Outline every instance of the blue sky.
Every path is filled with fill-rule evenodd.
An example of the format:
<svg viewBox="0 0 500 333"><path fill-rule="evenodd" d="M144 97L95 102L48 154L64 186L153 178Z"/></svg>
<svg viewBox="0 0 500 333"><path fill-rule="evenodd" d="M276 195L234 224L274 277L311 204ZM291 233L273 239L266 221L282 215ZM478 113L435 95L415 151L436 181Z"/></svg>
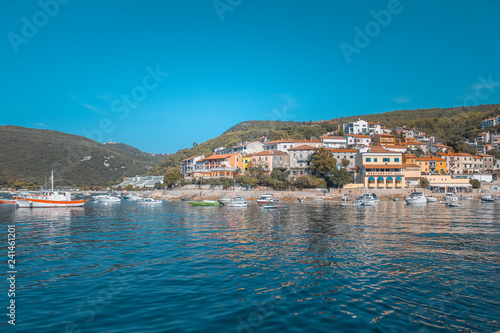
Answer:
<svg viewBox="0 0 500 333"><path fill-rule="evenodd" d="M60 131L89 137L102 142L112 140L126 143L148 152L170 153L217 136L235 124L247 120L283 120L306 121L396 110L500 103L500 2L496 0L468 1L392 0L388 1L352 0L281 1L275 0L172 0L100 1L52 0L30 1L5 0L0 2L0 88L2 101L0 123Z"/></svg>

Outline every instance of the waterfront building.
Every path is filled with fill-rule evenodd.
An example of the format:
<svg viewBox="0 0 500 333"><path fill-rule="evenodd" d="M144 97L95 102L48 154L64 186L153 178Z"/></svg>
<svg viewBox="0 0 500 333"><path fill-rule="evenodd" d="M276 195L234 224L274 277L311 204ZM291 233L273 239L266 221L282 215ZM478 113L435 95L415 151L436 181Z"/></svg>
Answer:
<svg viewBox="0 0 500 333"><path fill-rule="evenodd" d="M414 159L414 163L420 166L422 174L446 174L447 172L446 164L446 160L438 156L426 156Z"/></svg>
<svg viewBox="0 0 500 333"><path fill-rule="evenodd" d="M242 162L242 153L237 153L235 154L218 154L198 160L196 163L195 170L192 177L199 178L209 179L216 178L235 178L241 168Z"/></svg>
<svg viewBox="0 0 500 333"><path fill-rule="evenodd" d="M349 161L349 165L345 168L347 169L351 169L355 167L356 167L356 159L358 152L358 150L354 149L326 149L329 150L332 154L332 155L336 160L337 165L340 166L342 162L342 159Z"/></svg>
<svg viewBox="0 0 500 333"><path fill-rule="evenodd" d="M279 150L268 150L253 154L248 155L245 157L251 157L251 165L254 167L260 167L265 173L270 174L274 168L278 167L283 168L289 168L290 162L290 158L289 154Z"/></svg>
<svg viewBox="0 0 500 333"><path fill-rule="evenodd" d="M290 167L290 177L296 178L300 176L306 175L310 175L310 167L311 155L315 152L316 148L310 147L312 146L303 145L302 146L291 148L289 149Z"/></svg>
<svg viewBox="0 0 500 333"><path fill-rule="evenodd" d="M461 174L465 173L474 172L474 159L472 155L465 153L452 153L449 152L445 153L438 153L437 155L446 160L449 173L454 174Z"/></svg>
<svg viewBox="0 0 500 333"><path fill-rule="evenodd" d="M364 187L373 188L401 188L406 186L404 168L402 161L402 153L389 151L381 147L371 147L367 152L359 152L356 164L359 168L359 172L356 176L356 182L364 184Z"/></svg>
<svg viewBox="0 0 500 333"><path fill-rule="evenodd" d="M191 175L194 171L195 170L196 162L197 162L205 157L206 156L202 155L200 156L195 156L182 160L180 166L180 173L182 178L188 180L192 179Z"/></svg>
<svg viewBox="0 0 500 333"><path fill-rule="evenodd" d="M424 177L429 181L430 186L429 187L430 190L438 192L452 192L450 193L459 192L467 192L472 190L472 186L468 178L457 178L450 175L429 175Z"/></svg>
<svg viewBox="0 0 500 333"><path fill-rule="evenodd" d="M487 170L493 170L495 165L494 164L495 159L494 158L493 156L486 154L480 154L476 155L479 156L482 160L482 167L481 167L484 173Z"/></svg>

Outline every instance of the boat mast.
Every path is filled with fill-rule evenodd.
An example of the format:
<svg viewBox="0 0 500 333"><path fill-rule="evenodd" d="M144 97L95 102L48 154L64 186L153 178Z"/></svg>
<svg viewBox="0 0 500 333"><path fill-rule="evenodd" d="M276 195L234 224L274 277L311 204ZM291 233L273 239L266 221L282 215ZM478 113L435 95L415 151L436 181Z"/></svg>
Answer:
<svg viewBox="0 0 500 333"><path fill-rule="evenodd" d="M51 178L51 191L55 190L54 189L54 174L52 169Z"/></svg>

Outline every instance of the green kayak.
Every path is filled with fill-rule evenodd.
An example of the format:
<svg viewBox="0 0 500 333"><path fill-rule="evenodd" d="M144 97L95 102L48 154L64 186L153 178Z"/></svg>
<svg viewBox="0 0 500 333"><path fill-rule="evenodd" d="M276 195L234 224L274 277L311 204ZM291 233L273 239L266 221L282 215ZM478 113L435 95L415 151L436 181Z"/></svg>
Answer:
<svg viewBox="0 0 500 333"><path fill-rule="evenodd" d="M219 206L219 202L217 201L206 200L202 201L196 201L190 202L190 205L193 206Z"/></svg>

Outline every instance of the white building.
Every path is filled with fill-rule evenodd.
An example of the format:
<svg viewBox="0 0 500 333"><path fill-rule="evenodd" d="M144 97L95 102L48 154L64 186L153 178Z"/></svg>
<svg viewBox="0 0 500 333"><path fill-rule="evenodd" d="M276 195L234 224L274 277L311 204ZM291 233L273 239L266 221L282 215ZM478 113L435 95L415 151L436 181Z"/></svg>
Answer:
<svg viewBox="0 0 500 333"><path fill-rule="evenodd" d="M185 179L191 179L190 175L194 172L195 168L196 162L204 158L204 154L200 156L196 156L185 159L181 161L180 170L181 176Z"/></svg>
<svg viewBox="0 0 500 333"><path fill-rule="evenodd" d="M261 142L242 142L235 146L225 148L223 147L217 148L214 150L214 154L220 155L225 154L231 154L240 153L244 155L249 154L257 153L263 151L263 143Z"/></svg>
<svg viewBox="0 0 500 333"><path fill-rule="evenodd" d="M481 128L483 129L489 126L496 126L500 124L500 116L497 116L492 118L486 119L485 118L482 122L481 120Z"/></svg>
<svg viewBox="0 0 500 333"><path fill-rule="evenodd" d="M320 140L297 140L289 139L287 140L281 140L271 141L263 145L264 151L271 151L276 150L284 152L288 152L288 149L300 146L305 145L309 146L313 148L319 148L323 147L323 142Z"/></svg>
<svg viewBox="0 0 500 333"><path fill-rule="evenodd" d="M347 141L345 137L333 136L322 136L321 139L323 143L323 147L326 148L333 148L338 149L343 148L347 148Z"/></svg>
<svg viewBox="0 0 500 333"><path fill-rule="evenodd" d="M360 119L359 120L355 122L351 122L343 124L343 130L345 135L354 135L365 134L369 133L368 124L369 123L365 121Z"/></svg>
<svg viewBox="0 0 500 333"><path fill-rule="evenodd" d="M360 147L369 147L371 144L371 137L367 135L344 135L344 138L345 136L347 142L347 146Z"/></svg>

